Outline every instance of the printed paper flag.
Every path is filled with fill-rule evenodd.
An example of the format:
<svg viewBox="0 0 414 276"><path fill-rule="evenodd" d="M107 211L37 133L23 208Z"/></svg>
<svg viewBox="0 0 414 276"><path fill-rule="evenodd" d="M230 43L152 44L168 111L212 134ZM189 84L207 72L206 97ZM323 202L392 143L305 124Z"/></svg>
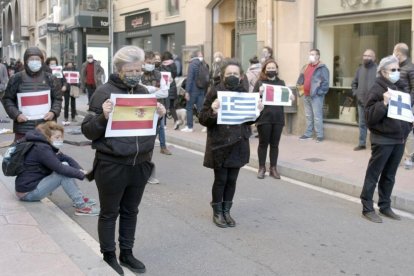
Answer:
<svg viewBox="0 0 414 276"><path fill-rule="evenodd" d="M63 70L62 66L53 66L52 68L51 66L52 74L58 78L63 78L62 68Z"/></svg>
<svg viewBox="0 0 414 276"><path fill-rule="evenodd" d="M110 96L114 104L113 112L110 114L105 135L107 137L116 137L139 136L155 135L158 118L156 111L157 105L157 101L154 95L124 95L114 94Z"/></svg>
<svg viewBox="0 0 414 276"><path fill-rule="evenodd" d="M72 84L78 84L79 82L80 75L79 72L75 71L64 71L63 73L66 79L67 83Z"/></svg>
<svg viewBox="0 0 414 276"><path fill-rule="evenodd" d="M171 72L161 72L161 79L160 83L161 87L167 86L168 90L170 87Z"/></svg>
<svg viewBox="0 0 414 276"><path fill-rule="evenodd" d="M391 98L388 107L388 112L387 117L405 121L410 122L410 123L414 121L414 118L411 105L411 99L410 94L390 89L388 89L388 93L389 91L391 95Z"/></svg>
<svg viewBox="0 0 414 276"><path fill-rule="evenodd" d="M263 84L264 88L264 90L262 100L264 105L286 106L291 106L292 104L292 100L291 102L290 96L292 92L290 88L285 86L273 85Z"/></svg>
<svg viewBox="0 0 414 276"><path fill-rule="evenodd" d="M218 115L217 124L225 124L230 125L241 124L245 122L254 121L260 114L257 106L259 99L259 93L250 93L230 92L218 91L218 98L220 102L220 107L218 111Z"/></svg>
<svg viewBox="0 0 414 276"><path fill-rule="evenodd" d="M42 119L45 115L45 114L49 112L51 108L50 95L50 90L45 90L43 91L35 92L19 93L17 94L18 102L18 109L30 120L35 120Z"/></svg>

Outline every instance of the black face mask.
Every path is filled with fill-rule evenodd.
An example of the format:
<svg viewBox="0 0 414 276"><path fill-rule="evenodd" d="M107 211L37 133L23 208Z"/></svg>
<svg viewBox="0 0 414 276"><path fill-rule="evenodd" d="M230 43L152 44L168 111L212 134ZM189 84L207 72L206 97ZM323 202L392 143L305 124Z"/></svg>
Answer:
<svg viewBox="0 0 414 276"><path fill-rule="evenodd" d="M227 88L231 90L233 90L237 88L239 86L240 80L238 77L234 76L230 76L225 78L224 83Z"/></svg>
<svg viewBox="0 0 414 276"><path fill-rule="evenodd" d="M277 72L275 71L266 71L266 75L267 77L272 79L273 78L277 76Z"/></svg>
<svg viewBox="0 0 414 276"><path fill-rule="evenodd" d="M363 60L363 63L365 67L368 67L372 65L373 63L374 62L370 59L366 60Z"/></svg>

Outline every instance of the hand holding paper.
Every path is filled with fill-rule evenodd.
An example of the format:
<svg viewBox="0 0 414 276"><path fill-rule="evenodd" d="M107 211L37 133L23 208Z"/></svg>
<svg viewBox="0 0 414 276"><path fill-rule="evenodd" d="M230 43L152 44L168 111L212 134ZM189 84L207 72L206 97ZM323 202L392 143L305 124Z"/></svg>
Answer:
<svg viewBox="0 0 414 276"><path fill-rule="evenodd" d="M212 110L213 108L213 113L216 114L217 114L218 111L220 107L220 101L217 99L215 99L211 106Z"/></svg>
<svg viewBox="0 0 414 276"><path fill-rule="evenodd" d="M106 119L110 118L109 117L109 115L113 110L113 102L109 99L107 99L102 105L103 112Z"/></svg>
<svg viewBox="0 0 414 276"><path fill-rule="evenodd" d="M166 113L166 109L165 109L164 105L160 104L162 103L157 102L157 115L158 113L159 117L163 117Z"/></svg>
<svg viewBox="0 0 414 276"><path fill-rule="evenodd" d="M388 91L383 94L384 101L384 105L387 106L389 104L392 94L392 93L389 88Z"/></svg>

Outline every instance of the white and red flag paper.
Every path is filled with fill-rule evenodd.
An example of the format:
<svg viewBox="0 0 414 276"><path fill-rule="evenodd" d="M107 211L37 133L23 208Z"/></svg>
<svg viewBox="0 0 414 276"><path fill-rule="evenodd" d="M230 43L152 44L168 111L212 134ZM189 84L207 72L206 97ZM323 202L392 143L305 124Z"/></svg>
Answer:
<svg viewBox="0 0 414 276"><path fill-rule="evenodd" d="M141 136L155 135L158 120L157 107L157 100L155 95L135 95L111 94L111 100L114 104L113 111L110 113L106 130L105 137L118 137Z"/></svg>
<svg viewBox="0 0 414 276"><path fill-rule="evenodd" d="M43 90L45 91L33 92L21 93L17 93L18 105L18 109L30 120L34 120L43 119L46 114L50 111L51 107L50 90Z"/></svg>
<svg viewBox="0 0 414 276"><path fill-rule="evenodd" d="M63 74L62 70L63 70L62 66L52 66L51 68L52 72L52 76L53 75L58 78L63 78Z"/></svg>
<svg viewBox="0 0 414 276"><path fill-rule="evenodd" d="M160 86L163 87L167 87L168 90L170 88L171 80L172 79L171 76L171 72L160 72L161 74Z"/></svg>
<svg viewBox="0 0 414 276"><path fill-rule="evenodd" d="M290 88L285 86L273 85L263 84L264 90L262 99L263 105L285 106L290 106L292 105L292 101L290 96L292 92Z"/></svg>
<svg viewBox="0 0 414 276"><path fill-rule="evenodd" d="M67 83L72 84L78 84L79 82L80 76L79 72L75 71L64 71L63 73L66 79Z"/></svg>

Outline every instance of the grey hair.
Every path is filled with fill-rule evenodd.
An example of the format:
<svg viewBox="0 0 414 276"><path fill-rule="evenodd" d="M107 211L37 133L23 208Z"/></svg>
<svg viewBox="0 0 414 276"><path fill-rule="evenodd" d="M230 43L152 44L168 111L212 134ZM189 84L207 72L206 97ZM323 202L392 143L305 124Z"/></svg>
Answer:
<svg viewBox="0 0 414 276"><path fill-rule="evenodd" d="M389 55L389 56L382 58L377 68L377 77L381 75L381 71L386 70L386 67L391 64L395 63L399 64L399 63L398 59L394 56L393 55Z"/></svg>
<svg viewBox="0 0 414 276"><path fill-rule="evenodd" d="M114 71L118 73L122 70L122 67L126 64L138 62L143 62L145 58L145 55L144 51L140 48L136 46L124 46L116 52L113 58L113 63Z"/></svg>

